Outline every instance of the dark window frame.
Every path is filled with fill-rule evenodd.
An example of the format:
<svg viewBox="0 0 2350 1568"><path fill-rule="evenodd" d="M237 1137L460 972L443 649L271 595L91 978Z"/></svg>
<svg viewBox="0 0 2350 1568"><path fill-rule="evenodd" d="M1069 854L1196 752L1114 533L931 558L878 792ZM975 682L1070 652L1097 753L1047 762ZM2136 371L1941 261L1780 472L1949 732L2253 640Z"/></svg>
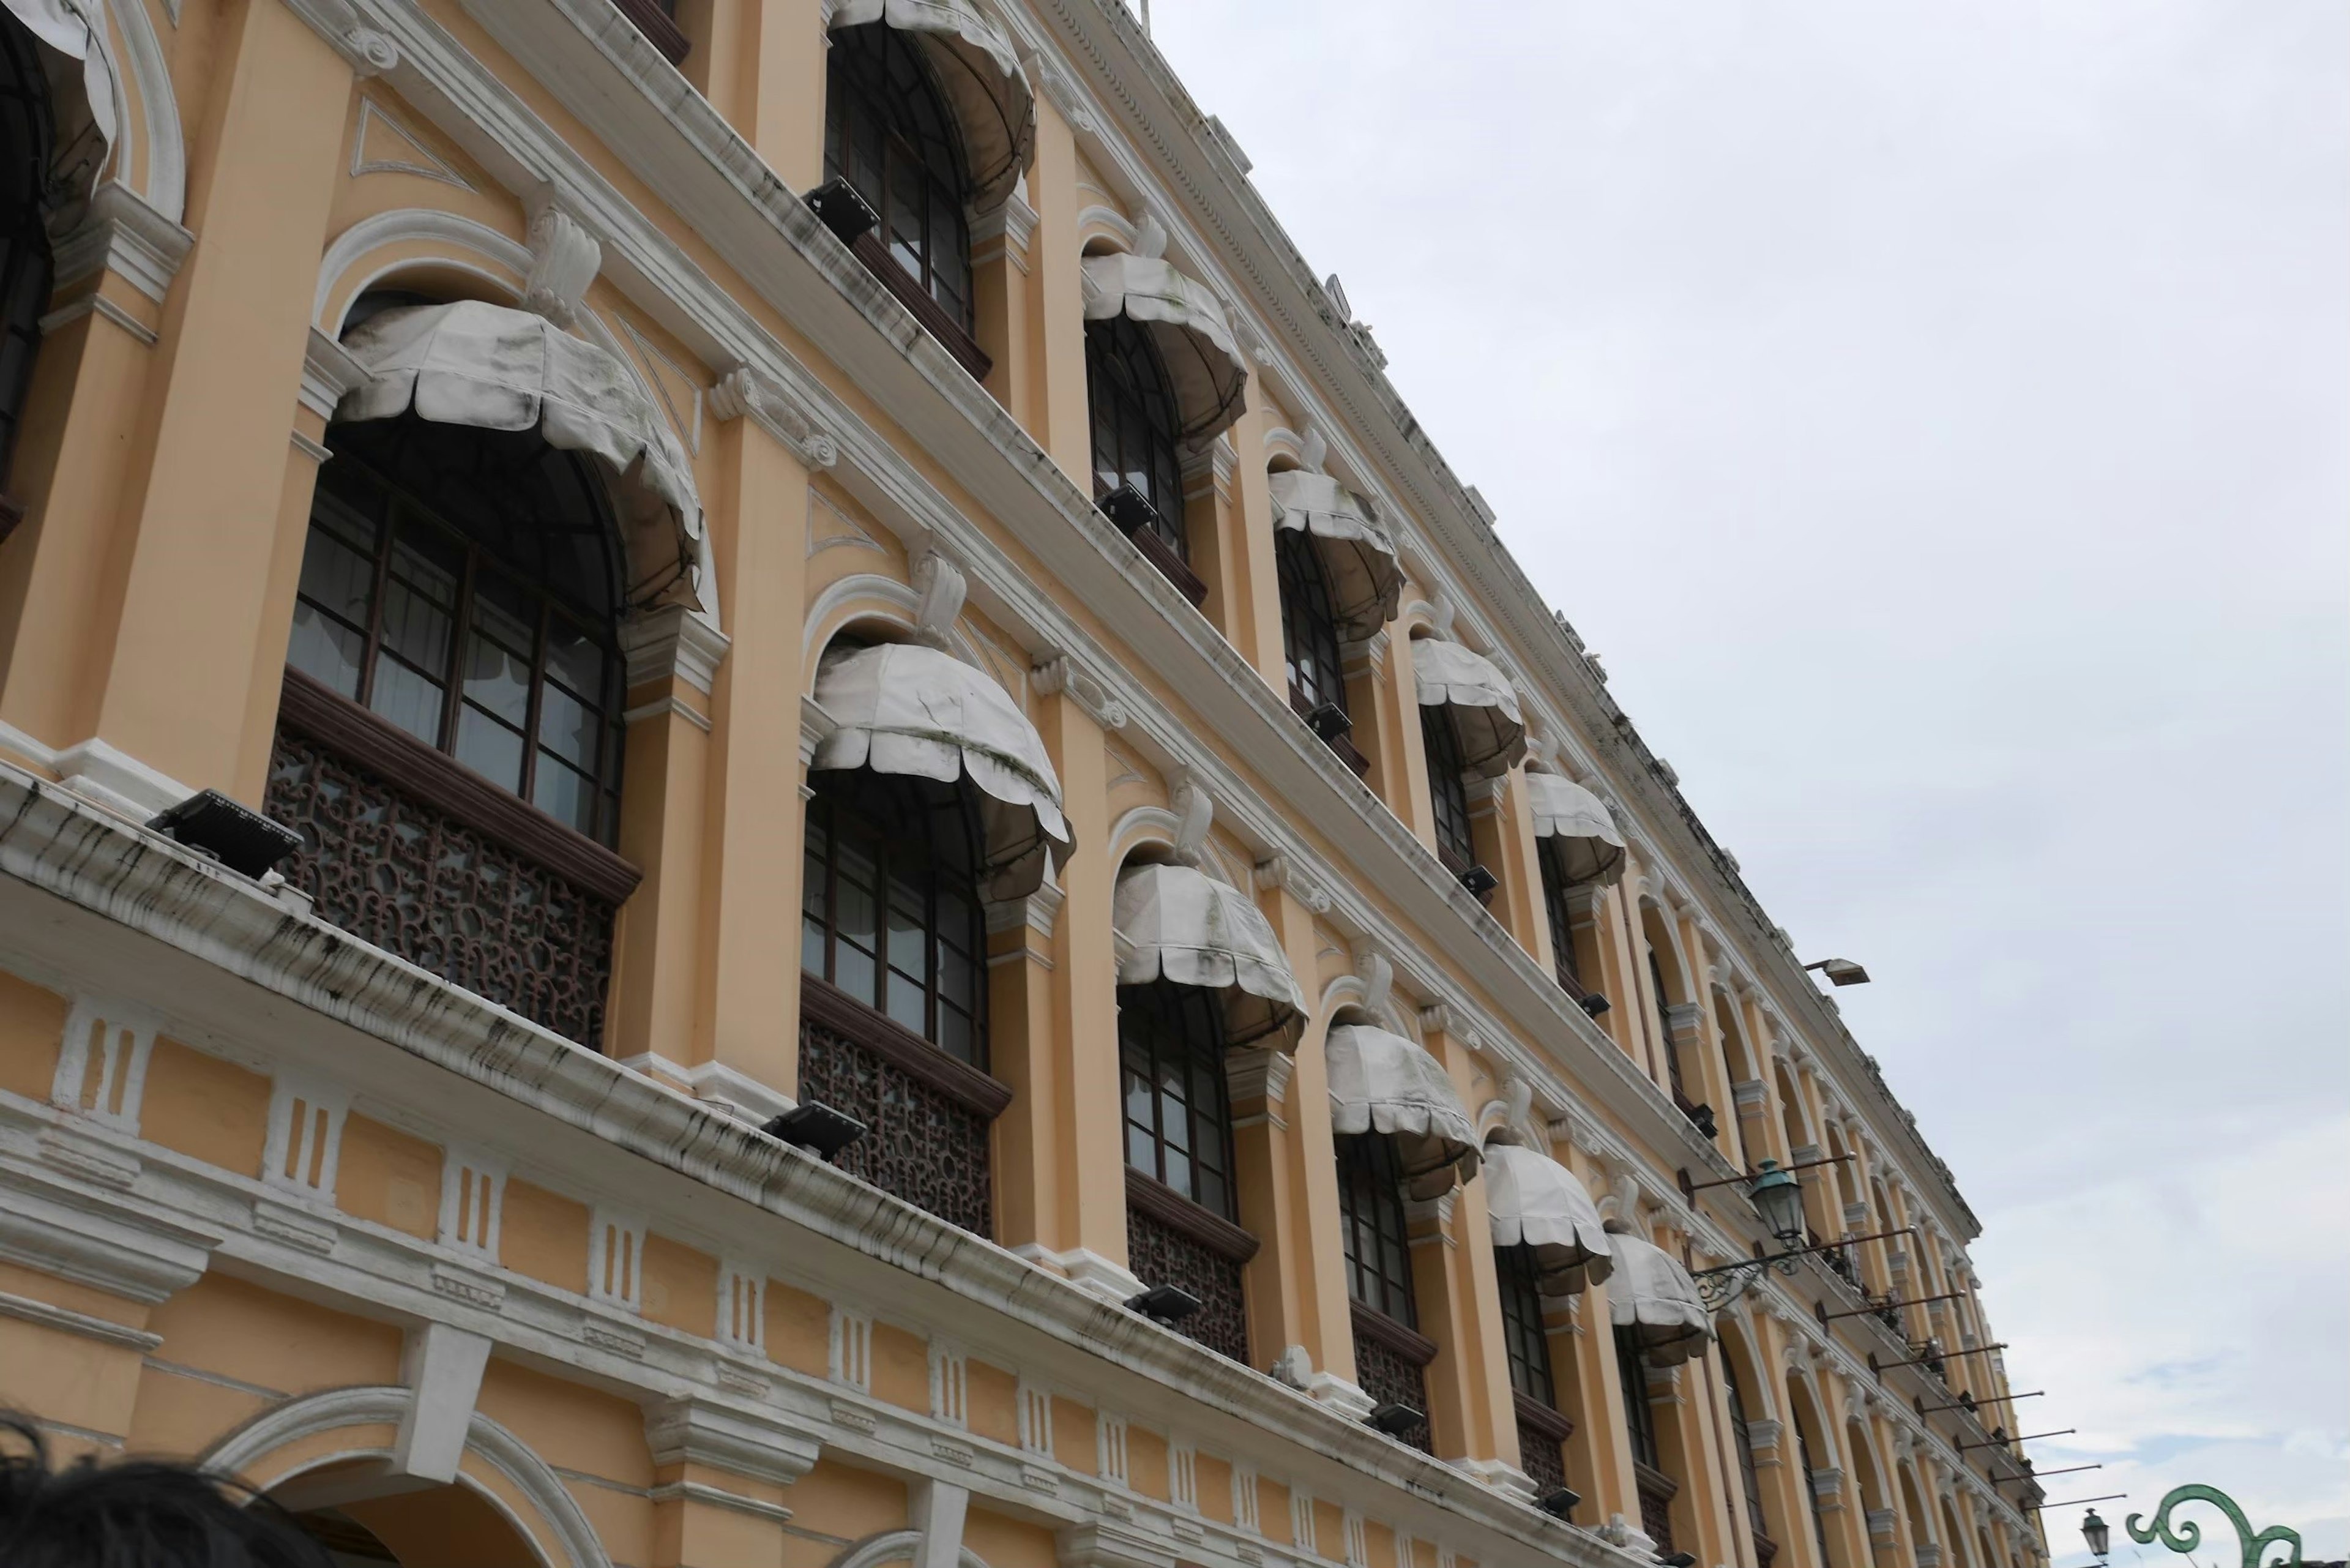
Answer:
<svg viewBox="0 0 2350 1568"><path fill-rule="evenodd" d="M578 455L552 449L534 431L484 431L423 421L415 417L332 427L312 503L286 663L569 827L608 847L618 840L626 672L618 636L625 575L602 483ZM458 487L492 477L525 492L541 487L539 514L511 523L503 546L446 514L460 495L505 520L517 490L475 495ZM554 666L558 635L592 654L594 693ZM586 763L549 740L567 711L592 727ZM527 671L519 716L497 711L495 674L510 674L518 661ZM540 788L544 778L558 784L576 779L587 812L565 811ZM501 776L483 744L514 745L517 775ZM416 463L443 490L439 500L421 494L405 469ZM363 567L365 582L345 576L340 604L332 597L337 566ZM403 687L421 701L405 720L395 711ZM471 453L476 470L461 474L449 458ZM517 558L525 542L541 552L536 563ZM496 670L480 673L485 655Z"/></svg>
<svg viewBox="0 0 2350 1568"><path fill-rule="evenodd" d="M1126 1164L1222 1219L1237 1220L1235 1151L1224 1064L1225 1036L1221 998L1216 991L1162 980L1118 988L1122 1136Z"/></svg>
<svg viewBox="0 0 2350 1568"><path fill-rule="evenodd" d="M1302 530L1275 530L1276 566L1286 680L1294 701L1308 712L1326 703L1334 704L1342 714L1348 711L1342 650L1328 579L1328 572L1318 545Z"/></svg>
<svg viewBox="0 0 2350 1568"><path fill-rule="evenodd" d="M1661 960L1656 944L1650 940L1646 943L1648 960L1662 1048L1669 1075L1669 1085L1677 1103L1685 1106L1690 1103L1686 1091L1683 1065L1669 1018L1669 1005Z"/></svg>
<svg viewBox="0 0 2350 1568"><path fill-rule="evenodd" d="M1659 1431L1653 1406L1649 1403L1646 1372L1648 1361L1634 1333L1620 1324L1613 1329L1617 1371L1626 1414L1627 1434L1633 1459L1653 1470L1663 1471Z"/></svg>
<svg viewBox="0 0 2350 1568"><path fill-rule="evenodd" d="M1749 1507L1751 1532L1762 1541L1772 1539L1743 1399L1740 1390L1737 1371L1726 1355L1723 1360L1723 1374L1729 1418L1732 1427L1744 1495Z"/></svg>
<svg viewBox="0 0 2350 1568"><path fill-rule="evenodd" d="M1538 1282L1540 1269L1531 1248L1522 1244L1494 1249L1506 1361L1513 1392L1545 1408L1556 1408L1555 1383Z"/></svg>
<svg viewBox="0 0 2350 1568"><path fill-rule="evenodd" d="M1555 978L1571 996L1580 997L1586 993L1574 948L1573 915L1566 899L1570 888L1561 870L1555 838L1545 838L1538 843L1537 853L1544 910L1553 943Z"/></svg>
<svg viewBox="0 0 2350 1568"><path fill-rule="evenodd" d="M960 126L937 82L922 43L906 32L877 22L828 33L824 166L827 178L846 178L880 218L872 234L879 248L966 337L975 331L976 304L968 213L971 186Z"/></svg>
<svg viewBox="0 0 2350 1568"><path fill-rule="evenodd" d="M1336 1137L1344 1259L1350 1301L1416 1332L1418 1324L1401 1159L1389 1135L1368 1133Z"/></svg>
<svg viewBox="0 0 2350 1568"><path fill-rule="evenodd" d="M1423 744L1439 855L1456 876L1476 864L1472 823L1458 732L1448 705L1422 705L1419 709Z"/></svg>
<svg viewBox="0 0 2350 1568"><path fill-rule="evenodd" d="M955 1060L983 1074L988 1068L988 986L984 917L979 885L983 836L969 785L855 770L812 771L803 853L801 968ZM866 856L872 880L858 887L873 902L871 948L842 928L844 850L853 843ZM892 913L917 915L920 922L897 929L920 933L921 972L918 977L900 965L888 921ZM920 987L920 1023L890 1008L895 980ZM967 1033L941 1038L948 1019L959 1020Z"/></svg>
<svg viewBox="0 0 2350 1568"><path fill-rule="evenodd" d="M1086 323L1089 437L1096 500L1129 483L1149 502L1154 514L1150 531L1181 560L1189 562L1180 441L1181 426L1180 403L1157 347L1146 327L1123 315Z"/></svg>

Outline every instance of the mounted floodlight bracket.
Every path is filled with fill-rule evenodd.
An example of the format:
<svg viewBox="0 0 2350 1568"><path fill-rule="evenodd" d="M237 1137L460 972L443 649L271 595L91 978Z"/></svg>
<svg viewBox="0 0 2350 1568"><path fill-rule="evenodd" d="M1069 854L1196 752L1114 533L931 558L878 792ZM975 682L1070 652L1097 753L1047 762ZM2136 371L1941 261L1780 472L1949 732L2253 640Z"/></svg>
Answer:
<svg viewBox="0 0 2350 1568"><path fill-rule="evenodd" d="M1388 1437L1401 1439L1404 1435L1425 1424L1427 1418L1425 1413L1400 1402L1388 1401L1378 1404L1365 1418L1365 1424Z"/></svg>
<svg viewBox="0 0 2350 1568"><path fill-rule="evenodd" d="M301 848L302 839L294 830L255 812L214 789L207 788L157 815L144 825L149 830L162 834L244 876L256 878Z"/></svg>
<svg viewBox="0 0 2350 1568"><path fill-rule="evenodd" d="M880 215L844 176L836 176L806 192L803 199L820 222L846 245L853 245L858 238L878 226Z"/></svg>
<svg viewBox="0 0 2350 1568"><path fill-rule="evenodd" d="M1123 1303L1127 1308L1166 1326L1171 1326L1191 1317L1201 1309L1202 1303L1200 1299L1177 1286L1162 1284L1151 1288L1126 1300Z"/></svg>
<svg viewBox="0 0 2350 1568"><path fill-rule="evenodd" d="M809 1100L770 1119L762 1129L769 1135L795 1147L806 1148L828 1163L838 1152L864 1136L868 1130L866 1124L819 1102Z"/></svg>

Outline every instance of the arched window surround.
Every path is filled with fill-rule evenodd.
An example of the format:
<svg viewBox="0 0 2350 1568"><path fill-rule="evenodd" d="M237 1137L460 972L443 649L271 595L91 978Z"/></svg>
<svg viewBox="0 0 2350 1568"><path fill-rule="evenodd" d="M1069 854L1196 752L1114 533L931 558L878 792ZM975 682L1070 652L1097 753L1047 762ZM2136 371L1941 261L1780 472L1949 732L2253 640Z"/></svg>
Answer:
<svg viewBox="0 0 2350 1568"><path fill-rule="evenodd" d="M971 183L962 134L920 38L881 21L832 30L827 66L825 173L851 184L879 218L868 237L879 258L895 265L967 342L976 327L968 214Z"/></svg>

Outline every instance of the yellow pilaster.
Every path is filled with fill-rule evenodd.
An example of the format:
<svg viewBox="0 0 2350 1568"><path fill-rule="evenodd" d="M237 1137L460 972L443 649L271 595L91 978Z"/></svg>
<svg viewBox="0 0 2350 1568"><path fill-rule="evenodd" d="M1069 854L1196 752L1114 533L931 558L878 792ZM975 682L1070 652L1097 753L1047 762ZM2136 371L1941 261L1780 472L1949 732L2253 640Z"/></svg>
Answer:
<svg viewBox="0 0 2350 1568"><path fill-rule="evenodd" d="M122 572L111 626L100 626L94 722L96 736L186 785L252 790L269 746L287 621L271 609L288 527L298 530L305 508L289 507L288 441L302 370L321 244L342 147L316 128L341 121L352 82L349 67L287 6L257 3L232 10L213 69L220 83L204 136L213 156L191 184L190 224L201 237L165 307L147 420L129 452L135 473L124 499L129 519L116 544Z"/></svg>

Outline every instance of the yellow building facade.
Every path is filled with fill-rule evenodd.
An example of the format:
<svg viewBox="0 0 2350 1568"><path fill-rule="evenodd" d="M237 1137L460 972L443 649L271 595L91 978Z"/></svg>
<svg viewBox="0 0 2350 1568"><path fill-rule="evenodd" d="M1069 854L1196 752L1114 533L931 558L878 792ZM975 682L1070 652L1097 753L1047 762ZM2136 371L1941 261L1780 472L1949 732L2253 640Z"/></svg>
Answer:
<svg viewBox="0 0 2350 1568"><path fill-rule="evenodd" d="M266 1489L349 1563L829 1568L1459 1568L1547 1561L1794 1568L2035 1568L2045 1560L1956 1186L1638 734L1385 378L1377 343L1288 244L1222 124L1201 114L1124 8L1086 0L0 0L0 144L8 153L0 435L0 1391L68 1449L180 1455ZM1801 1219L1769 1222L1772 1168L1800 1183Z"/></svg>

